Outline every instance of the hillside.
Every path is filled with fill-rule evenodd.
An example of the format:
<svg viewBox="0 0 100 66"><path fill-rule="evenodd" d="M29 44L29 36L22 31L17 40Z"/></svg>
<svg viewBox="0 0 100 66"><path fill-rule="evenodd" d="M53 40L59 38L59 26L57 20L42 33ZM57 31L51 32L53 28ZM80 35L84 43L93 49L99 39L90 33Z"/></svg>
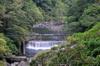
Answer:
<svg viewBox="0 0 100 66"><path fill-rule="evenodd" d="M5 62L5 57L11 56L13 55L18 56L23 55L23 51L22 50L24 45L26 45L27 41L27 37L31 36L30 33L38 32L43 33L55 33L55 34L59 33L63 33L67 35L65 39L67 41L64 46L55 47L50 50L47 52L40 53L31 64L31 66L37 66L37 61L39 61L44 66L59 66L59 64L64 64L72 66L100 66L100 23L100 0L0 0L0 66L3 66L3 62ZM35 31L33 28L35 27L36 28ZM38 28L41 30L36 29Z"/></svg>
<svg viewBox="0 0 100 66"><path fill-rule="evenodd" d="M99 66L100 64L100 29L99 31L100 27L100 23L97 24L91 29L83 33L77 33L73 35L68 37L67 41L69 42L67 43L63 46L55 47L53 48L49 51L43 52L39 54L38 53L36 57L35 55L35 57L32 63L31 62L31 66L37 65L38 63L42 63L42 65L47 66L55 66L64 65L79 66L91 66L91 65L95 66Z"/></svg>
<svg viewBox="0 0 100 66"><path fill-rule="evenodd" d="M67 14L64 23L65 21L65 26L64 30L65 30L67 34L72 35L68 37L66 37L67 39L65 40L69 43L65 43L65 45L63 46L55 47L48 51L44 52L42 52L36 55L31 64L31 66L37 65L39 63L44 66L61 66L65 65L70 66L99 66L100 64L100 55L99 57L100 53L100 33L99 35L100 31L100 22L99 24L100 20L99 21L100 17L100 3L99 5L100 1L98 0L71 0L70 5L70 6L67 10L66 14ZM68 0L67 3L68 5Z"/></svg>

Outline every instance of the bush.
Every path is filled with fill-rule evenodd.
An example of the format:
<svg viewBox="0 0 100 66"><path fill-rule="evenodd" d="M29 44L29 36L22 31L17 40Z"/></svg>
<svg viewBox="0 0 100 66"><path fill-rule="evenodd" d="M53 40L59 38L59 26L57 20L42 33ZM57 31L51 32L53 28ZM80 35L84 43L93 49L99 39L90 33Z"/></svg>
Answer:
<svg viewBox="0 0 100 66"><path fill-rule="evenodd" d="M4 62L2 61L0 61L0 66L4 66Z"/></svg>

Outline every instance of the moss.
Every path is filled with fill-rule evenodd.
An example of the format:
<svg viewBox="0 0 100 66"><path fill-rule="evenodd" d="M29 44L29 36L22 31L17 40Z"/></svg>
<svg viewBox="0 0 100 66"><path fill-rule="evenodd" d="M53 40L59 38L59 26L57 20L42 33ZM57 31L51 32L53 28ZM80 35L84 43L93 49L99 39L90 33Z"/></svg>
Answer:
<svg viewBox="0 0 100 66"><path fill-rule="evenodd" d="M0 61L0 66L4 66L4 62L2 61Z"/></svg>

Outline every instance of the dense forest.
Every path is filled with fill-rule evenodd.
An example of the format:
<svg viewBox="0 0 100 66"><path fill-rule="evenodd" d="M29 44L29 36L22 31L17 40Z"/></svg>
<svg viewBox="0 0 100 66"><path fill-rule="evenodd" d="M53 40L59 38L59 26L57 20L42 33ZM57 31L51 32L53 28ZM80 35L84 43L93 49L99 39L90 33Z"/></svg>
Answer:
<svg viewBox="0 0 100 66"><path fill-rule="evenodd" d="M65 24L65 29L64 29L67 33L67 34L71 36L66 37L66 41L68 41L68 43L67 43L63 46L55 47L48 51L40 53L36 56L31 64L31 66L37 66L38 63L40 63L44 66L61 66L59 65L64 66L64 65L71 66L100 66L100 22L99 24L100 20L100 1L98 0L63 0L61 1L65 4L65 8L61 10L67 10L63 13L65 13L65 15L63 15ZM56 0L57 3L58 0Z"/></svg>
<svg viewBox="0 0 100 66"><path fill-rule="evenodd" d="M35 32L32 30L33 24L49 21L60 22L64 21L64 29L63 29L66 33L67 35L65 39L66 39L67 43L64 44L64 46L55 47L48 51L37 54L30 65L33 66L37 66L38 62L43 64L43 66L58 66L61 64L67 64L67 66L100 66L100 22L100 0L0 0L0 66L4 66L3 64L3 60L5 56L16 55L21 55L21 50L20 48L23 43L24 45L27 35L31 32Z"/></svg>

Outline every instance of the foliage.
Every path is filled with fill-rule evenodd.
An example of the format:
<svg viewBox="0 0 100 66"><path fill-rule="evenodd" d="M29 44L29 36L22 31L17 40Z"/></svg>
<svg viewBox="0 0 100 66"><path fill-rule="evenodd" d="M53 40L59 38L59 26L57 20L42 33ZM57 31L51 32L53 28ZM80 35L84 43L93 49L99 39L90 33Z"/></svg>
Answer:
<svg viewBox="0 0 100 66"><path fill-rule="evenodd" d="M68 44L67 42L64 46L56 47L52 48L51 50L43 53L38 54L31 64L31 66L38 66L36 65L40 63L44 66L59 66L60 64L64 64L72 66L100 66L100 22L100 0L0 0L0 55L2 56L6 56L10 54L15 54L21 53L21 49L20 48L22 44L24 44L27 38L27 34L28 35L33 32L33 28L32 30L33 24L35 24L40 22L51 21L55 21L60 22L65 21L65 26L64 31L65 29L66 33L72 35L67 38ZM42 31L46 32L48 30L46 29ZM2 64L2 60L0 63L1 64ZM78 33L75 32L80 32ZM37 29L36 31L38 31ZM73 34L74 33L76 34Z"/></svg>
<svg viewBox="0 0 100 66"><path fill-rule="evenodd" d="M61 0L56 0L58 1L54 0L24 0L26 1L20 0L0 0L0 33L3 33L5 37L4 40L2 38L1 41L5 41L7 43L3 43L7 45L12 53L13 54L18 54L18 53L21 50L19 49L19 51L18 50L18 49L25 41L27 37L26 35L30 35L28 34L34 31L32 30L33 24L43 21L54 20L62 20L64 18L66 11L66 9L65 2L64 2Z"/></svg>
<svg viewBox="0 0 100 66"><path fill-rule="evenodd" d="M96 0L76 0L74 1L73 1L71 5L68 9L67 16L65 22L66 23L65 26L66 26L65 30L66 30L68 34L72 34L76 32L83 32L90 29L91 27L92 29L92 26L96 24L98 22L100 22L99 18L100 20L100 13L99 15L100 10L100 6L99 3L96 2Z"/></svg>
<svg viewBox="0 0 100 66"><path fill-rule="evenodd" d="M61 0L33 0L36 4L39 8L40 6L41 11L43 12L44 20L48 21L47 20L49 21L50 20L58 20L58 21L63 19L65 15L66 11L66 7L64 2Z"/></svg>
<svg viewBox="0 0 100 66"><path fill-rule="evenodd" d="M0 61L0 66L4 66L4 62L2 61Z"/></svg>
<svg viewBox="0 0 100 66"><path fill-rule="evenodd" d="M0 33L0 54L1 56L6 55L10 52L10 50L8 46L7 47L7 42L4 35Z"/></svg>
<svg viewBox="0 0 100 66"><path fill-rule="evenodd" d="M100 65L99 61L100 63L100 60L97 59L99 59L100 51L100 29L99 31L100 27L100 23L97 23L93 28L83 33L77 33L69 37L68 37L67 41L68 41L67 45L55 48L56 49L51 49L50 51L43 53L39 54L34 61L38 61L33 63L33 64L37 64L37 62L39 62L43 64L45 66L57 66L61 64L64 64L72 66L98 66ZM31 66L33 66L32 64ZM65 49L62 49L63 48Z"/></svg>
<svg viewBox="0 0 100 66"><path fill-rule="evenodd" d="M8 47L9 47L13 54L17 54L17 51L19 47L22 43L23 42L24 42L26 38L25 35L26 35L30 32L32 32L32 27L35 19L37 20L39 19L33 18L33 17L34 14L31 14L35 12L30 12L34 9L33 5L36 5L30 0L30 1L26 2L27 0L23 2L23 0L14 0L4 1L6 0L2 1L0 0L0 24L1 24L0 28L0 32L4 33L6 36L7 36L5 41L6 41ZM38 15L40 14L34 13ZM30 2L31 6L29 5ZM27 4L25 3L27 2L27 3L29 4ZM37 6L36 9L38 9ZM38 12L37 10L36 12ZM28 7L29 6L31 7Z"/></svg>

